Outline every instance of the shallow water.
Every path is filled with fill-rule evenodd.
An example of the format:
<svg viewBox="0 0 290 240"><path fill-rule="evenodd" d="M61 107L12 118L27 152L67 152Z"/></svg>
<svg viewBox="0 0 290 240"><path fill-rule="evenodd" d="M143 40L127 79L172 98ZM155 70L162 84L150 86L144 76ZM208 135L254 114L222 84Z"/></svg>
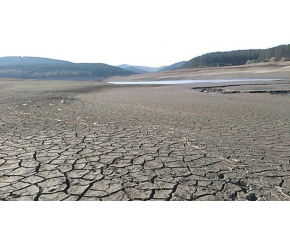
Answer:
<svg viewBox="0 0 290 240"><path fill-rule="evenodd" d="M171 85L176 84L203 83L218 83L237 82L245 82L252 81L250 82L257 81L268 81L281 80L279 79L209 79L205 80L199 79L201 80L174 80L154 81L149 81L129 82L108 82L108 83L120 85Z"/></svg>

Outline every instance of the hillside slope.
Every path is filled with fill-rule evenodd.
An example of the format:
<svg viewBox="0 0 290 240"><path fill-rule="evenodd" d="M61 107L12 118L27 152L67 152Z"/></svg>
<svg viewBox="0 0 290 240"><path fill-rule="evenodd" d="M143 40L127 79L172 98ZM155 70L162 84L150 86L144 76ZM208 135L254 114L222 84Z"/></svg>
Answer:
<svg viewBox="0 0 290 240"><path fill-rule="evenodd" d="M158 72L161 72L166 71L175 70L179 68L186 63L188 62L185 61L181 61L183 62L180 62L173 64L169 66L164 67L158 70Z"/></svg>
<svg viewBox="0 0 290 240"><path fill-rule="evenodd" d="M190 60L179 68L185 68L208 67L221 66L242 65L247 63L262 62L276 61L285 60L290 60L290 44L286 45L283 45L267 49L260 49L240 50L224 52L218 52L208 53L194 58Z"/></svg>
<svg viewBox="0 0 290 240"><path fill-rule="evenodd" d="M122 67L123 69L129 71L134 72L140 74L149 73L149 72L138 68L133 66L130 66L126 67Z"/></svg>
<svg viewBox="0 0 290 240"><path fill-rule="evenodd" d="M66 61L45 58L31 57L2 57L0 60L0 78L21 78L26 79L33 78L37 78L41 79L46 78L105 78L115 76L125 76L134 75L135 73L116 67L101 63L74 63Z"/></svg>
<svg viewBox="0 0 290 240"><path fill-rule="evenodd" d="M163 66L159 67L155 67L139 66L125 64L120 65L118 67L125 69L130 69L134 68L136 72L136 70L137 68L139 72L140 70L140 73L149 73L156 72L165 67Z"/></svg>

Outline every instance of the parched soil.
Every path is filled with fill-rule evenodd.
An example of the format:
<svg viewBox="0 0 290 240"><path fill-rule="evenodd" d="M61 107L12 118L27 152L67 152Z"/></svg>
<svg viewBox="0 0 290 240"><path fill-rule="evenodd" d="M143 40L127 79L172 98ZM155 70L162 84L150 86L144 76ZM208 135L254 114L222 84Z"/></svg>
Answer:
<svg viewBox="0 0 290 240"><path fill-rule="evenodd" d="M173 71L161 72L146 74L135 75L126 77L113 77L106 80L106 82L117 81L145 81L156 80L154 81L163 80L182 80L189 79L187 80L202 79L266 79L289 79L290 73L290 61L286 61L284 62L278 62L256 63L245 65L236 66L220 67L208 67L204 68L184 69L177 70Z"/></svg>
<svg viewBox="0 0 290 240"><path fill-rule="evenodd" d="M117 86L104 83L86 82L19 80L1 79L0 84L0 200L193 200L290 200L290 125L289 121L290 105L290 94L269 94L268 89L289 89L289 80L268 83L264 86L250 83L206 84L194 84L159 86ZM261 91L268 90L261 93L252 93L248 90ZM222 89L232 90L224 95ZM220 89L212 92L211 88Z"/></svg>

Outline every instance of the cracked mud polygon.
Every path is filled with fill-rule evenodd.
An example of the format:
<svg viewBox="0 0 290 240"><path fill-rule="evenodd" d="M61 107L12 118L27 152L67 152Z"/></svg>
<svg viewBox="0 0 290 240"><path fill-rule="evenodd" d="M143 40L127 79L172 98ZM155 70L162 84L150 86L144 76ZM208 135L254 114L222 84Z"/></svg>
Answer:
<svg viewBox="0 0 290 240"><path fill-rule="evenodd" d="M289 84L271 83L266 86L245 85L228 87L215 87L215 89L227 89L227 95L220 91L200 91L204 89L212 89L212 86L194 89L192 84L168 86L114 86L103 83L86 82L14 80L1 80L0 89L0 199L5 201L16 200L71 200L75 201L82 200L106 201L111 200L213 200L217 201L226 200L290 200L290 127L289 123L290 103L290 95L268 93L270 89L288 90ZM265 91L261 93L248 91Z"/></svg>

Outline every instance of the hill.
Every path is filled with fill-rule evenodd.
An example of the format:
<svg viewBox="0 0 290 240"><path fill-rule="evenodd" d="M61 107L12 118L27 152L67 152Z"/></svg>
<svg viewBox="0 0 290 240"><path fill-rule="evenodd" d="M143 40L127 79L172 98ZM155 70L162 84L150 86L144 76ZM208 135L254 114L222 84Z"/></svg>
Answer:
<svg viewBox="0 0 290 240"><path fill-rule="evenodd" d="M143 66L139 66L131 65L124 64L117 66L124 69L130 69L134 68L136 72L137 70L138 72L139 73L147 73L156 72L163 68L164 68L164 66L160 67L151 67Z"/></svg>
<svg viewBox="0 0 290 240"><path fill-rule="evenodd" d="M140 74L149 73L149 72L138 68L133 66L125 65L126 64L122 65L124 67L119 66L119 67L124 69L125 70L133 72Z"/></svg>
<svg viewBox="0 0 290 240"><path fill-rule="evenodd" d="M175 70L179 68L187 62L185 61L181 61L183 62L180 62L173 64L169 66L164 67L158 70L158 72L168 71L173 70Z"/></svg>
<svg viewBox="0 0 290 240"><path fill-rule="evenodd" d="M136 73L116 67L101 63L74 63L66 61L59 60L46 58L30 57L0 57L0 78L24 78L22 79L36 78L42 79L49 78L95 78L99 79L104 78L115 76L126 76L133 75Z"/></svg>
<svg viewBox="0 0 290 240"><path fill-rule="evenodd" d="M196 57L190 60L179 68L185 68L208 67L221 66L242 65L247 63L264 62L286 60L290 60L290 44L288 45L282 45L275 47L267 49L260 49L240 50L224 52L218 52L208 53L201 56Z"/></svg>

